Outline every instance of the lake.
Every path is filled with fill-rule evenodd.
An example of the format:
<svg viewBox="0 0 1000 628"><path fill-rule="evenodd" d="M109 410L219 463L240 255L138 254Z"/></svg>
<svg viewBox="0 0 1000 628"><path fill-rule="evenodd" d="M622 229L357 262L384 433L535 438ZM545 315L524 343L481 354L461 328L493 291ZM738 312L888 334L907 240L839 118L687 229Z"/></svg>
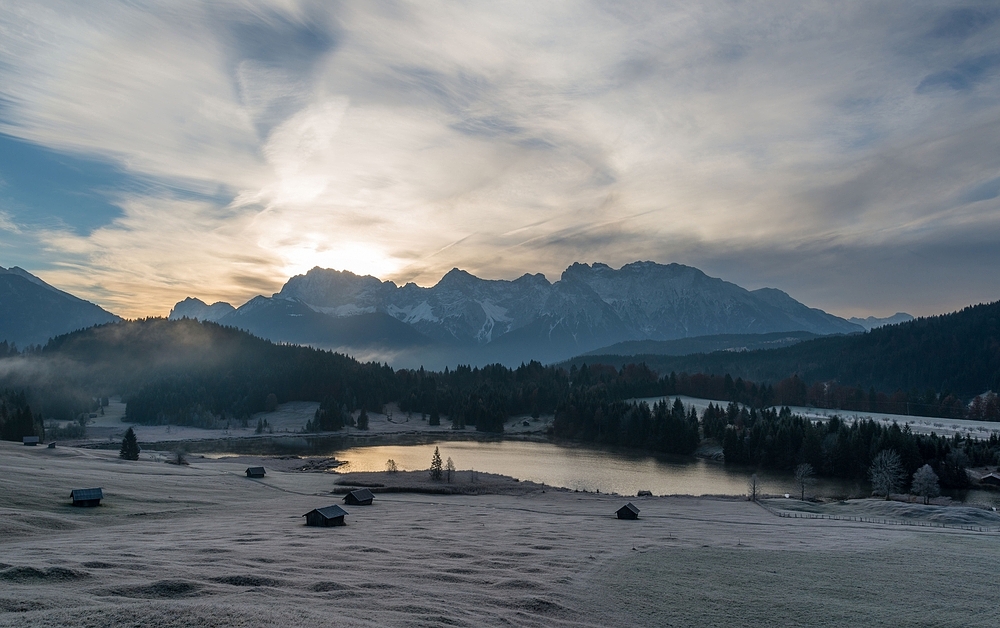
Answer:
<svg viewBox="0 0 1000 628"><path fill-rule="evenodd" d="M699 459L670 459L628 452L559 445L548 443L506 440L486 442L466 441L443 441L429 444L356 447L335 452L337 459L346 462L336 470L340 472L385 470L387 459L393 459L402 471L429 469L434 448L438 447L443 460L452 459L457 469L495 473L557 487L634 496L639 490L651 490L655 495L674 494L705 495L741 495L746 493L749 470L727 468L720 463ZM861 494L864 488L851 483L822 479L808 491L823 495ZM764 492L779 494L795 492L794 482L789 475L758 473Z"/></svg>
<svg viewBox="0 0 1000 628"><path fill-rule="evenodd" d="M283 437L252 439L232 439L189 443L190 450L216 457L239 454L272 455L334 456L343 463L336 472L385 471L387 460L393 459L401 471L428 470L435 447L439 447L443 462L450 457L460 472L472 470L499 474L571 490L634 495L640 490L648 490L657 495L678 494L695 495L745 495L752 469L726 466L721 463L699 458L676 458L656 456L630 450L597 448L590 446L519 440L476 440L465 434L462 440L438 440L421 436L407 436L405 443L360 445L343 437ZM867 483L817 477L815 484L807 489L807 494L824 497L865 496L870 489ZM791 474L759 471L760 491L769 494L796 494L796 486ZM971 490L951 495L954 500L1000 506L1000 492Z"/></svg>

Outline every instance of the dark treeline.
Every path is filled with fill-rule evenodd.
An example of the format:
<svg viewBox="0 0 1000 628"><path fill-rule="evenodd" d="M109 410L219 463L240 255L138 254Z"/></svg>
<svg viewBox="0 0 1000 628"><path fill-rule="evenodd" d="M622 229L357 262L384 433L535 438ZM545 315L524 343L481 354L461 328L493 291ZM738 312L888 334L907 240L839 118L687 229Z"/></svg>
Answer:
<svg viewBox="0 0 1000 628"><path fill-rule="evenodd" d="M891 449L899 454L907 475L907 483L914 472L925 464L929 464L939 476L942 486L948 488L965 488L970 484L965 467L1000 464L1000 440L993 434L988 441L957 436L952 438L911 433L908 426L901 427L894 423L888 427L867 419L849 423L835 417L825 422L815 422L791 413L788 408L759 410L732 403L725 409L711 404L702 415L704 435L722 442L726 464L748 465L756 468L791 471L800 463L809 463L820 475L864 481L874 457L882 450Z"/></svg>
<svg viewBox="0 0 1000 628"><path fill-rule="evenodd" d="M643 365L631 365L619 371L609 367L585 367L568 371L553 367L546 367L534 361L513 370L498 364L479 368L463 366L437 374L424 371L401 371L397 374L401 385L400 409L429 413L436 411L448 415L456 426L473 425L484 431L500 431L505 417L516 414L529 414L535 416L554 413L573 391L600 389L603 395L618 399L658 393L660 387L657 376Z"/></svg>
<svg viewBox="0 0 1000 628"><path fill-rule="evenodd" d="M656 402L651 409L647 403L629 403L619 400L610 400L605 395L576 391L556 411L553 427L554 436L575 440L644 449L661 453L683 455L692 455L700 443L699 420L694 407L687 411L678 398L671 406L665 401Z"/></svg>
<svg viewBox="0 0 1000 628"><path fill-rule="evenodd" d="M832 382L817 382L809 385L795 374L772 385L756 383L733 378L728 374L722 376L709 374L679 375L672 373L663 382L662 395L683 395L725 401L733 401L758 408L777 406L807 406L856 412L869 412L947 418L974 418L978 420L1000 421L1000 409L994 396L987 395L973 406L978 409L972 415L964 402L948 391L938 392L927 390L923 392L897 390L891 394L842 385Z"/></svg>
<svg viewBox="0 0 1000 628"><path fill-rule="evenodd" d="M565 395L568 384L565 372L533 362L512 370L501 365L490 365L483 368L464 366L438 373L422 369L412 370L401 369L393 374L391 400L398 402L401 411L429 416L432 425L440 425L440 417L445 414L457 430L472 425L479 431L502 432L505 419L512 414L530 414L536 417L543 413L551 413L557 404ZM356 404L342 396L329 395L324 397L319 410L306 430L313 431L336 430L352 422L351 413L357 408ZM368 408L374 410L382 409L380 404Z"/></svg>
<svg viewBox="0 0 1000 628"><path fill-rule="evenodd" d="M888 393L833 383L808 383L797 375L764 384L725 375L672 373L661 377L645 364L629 364L619 369L597 364L564 368L531 363L512 369L497 364L479 368L463 366L438 372L392 368L378 363L362 363L341 354L300 346L275 344L232 328L189 320L150 319L104 325L54 338L42 350L11 355L0 386L22 390L31 407L47 418L72 419L94 408L95 399L118 394L127 402L127 419L140 423L168 423L208 426L247 421L252 414L267 409L269 396L276 403L297 400L321 402L320 410L308 428L318 431L334 430L350 423L356 410L381 411L386 403L397 402L403 412L426 414L433 425L446 416L454 427L474 426L481 431L500 432L507 417L519 414L556 414L556 436L677 453L691 450L689 420L673 425L673 408L644 410L621 402L631 398L685 395L734 402L756 408L791 405L959 418L968 415L964 402L944 389ZM975 418L998 419L1000 415L996 396L986 396L973 403ZM985 310L970 308L976 316Z"/></svg>
<svg viewBox="0 0 1000 628"><path fill-rule="evenodd" d="M476 368L461 365L453 370L446 369L440 373L429 372L422 369L397 371L397 378L400 388L400 410L431 415L447 415L454 427L475 426L479 431L501 432L506 417L517 414L530 414L537 417L542 413L550 413L565 395L568 385L567 372L544 366L535 361L512 370L499 364Z"/></svg>
<svg viewBox="0 0 1000 628"><path fill-rule="evenodd" d="M2 390L0 394L0 440L20 442L24 436L38 436L44 440L44 430L41 417L32 412L24 391Z"/></svg>

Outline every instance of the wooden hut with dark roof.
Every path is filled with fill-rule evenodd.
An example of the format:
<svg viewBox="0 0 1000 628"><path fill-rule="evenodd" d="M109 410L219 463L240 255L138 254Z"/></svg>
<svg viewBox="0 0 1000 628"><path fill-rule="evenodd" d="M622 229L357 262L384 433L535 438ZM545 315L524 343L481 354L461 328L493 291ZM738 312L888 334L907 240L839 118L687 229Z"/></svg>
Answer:
<svg viewBox="0 0 1000 628"><path fill-rule="evenodd" d="M41 439L37 436L23 436L22 440L23 446L37 446Z"/></svg>
<svg viewBox="0 0 1000 628"><path fill-rule="evenodd" d="M345 525L344 516L349 514L338 505L332 505L327 507L313 510L303 515L306 519L306 526L313 526L322 527L341 526Z"/></svg>
<svg viewBox="0 0 1000 628"><path fill-rule="evenodd" d="M256 467L248 467L245 472L248 478L260 478L265 477L266 472L264 467L260 466Z"/></svg>
<svg viewBox="0 0 1000 628"><path fill-rule="evenodd" d="M992 472L980 478L980 483L988 485L996 486L1000 486L1000 473L996 472Z"/></svg>
<svg viewBox="0 0 1000 628"><path fill-rule="evenodd" d="M619 509L616 513L618 519L636 520L639 514L639 509L630 502Z"/></svg>
<svg viewBox="0 0 1000 628"><path fill-rule="evenodd" d="M86 489L75 489L71 491L71 497L73 506L86 507L95 507L100 505L100 502L103 497L103 493L101 488L90 488Z"/></svg>
<svg viewBox="0 0 1000 628"><path fill-rule="evenodd" d="M362 488L350 492L345 495L343 501L349 505L371 505L373 501L374 497L373 493L367 488Z"/></svg>

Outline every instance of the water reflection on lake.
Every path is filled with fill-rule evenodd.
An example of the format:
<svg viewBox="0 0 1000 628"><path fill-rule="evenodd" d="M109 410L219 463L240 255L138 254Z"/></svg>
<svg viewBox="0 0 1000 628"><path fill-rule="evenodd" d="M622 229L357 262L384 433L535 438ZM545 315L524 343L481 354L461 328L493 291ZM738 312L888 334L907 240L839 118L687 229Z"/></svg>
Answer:
<svg viewBox="0 0 1000 628"><path fill-rule="evenodd" d="M745 495L750 471L727 468L721 464L700 459L671 460L644 455L579 447L567 447L546 443L515 441L484 442L443 441L431 444L358 447L335 452L336 458L347 463L337 469L341 472L385 470L387 459L393 459L401 470L423 470L429 468L435 446L439 447L442 460L452 458L457 469L496 473L558 487L634 496L640 490L651 490L655 495L674 494L705 495ZM864 487L844 482L821 480L807 492L820 495L860 495ZM772 494L795 493L795 485L790 476L759 473L763 492Z"/></svg>

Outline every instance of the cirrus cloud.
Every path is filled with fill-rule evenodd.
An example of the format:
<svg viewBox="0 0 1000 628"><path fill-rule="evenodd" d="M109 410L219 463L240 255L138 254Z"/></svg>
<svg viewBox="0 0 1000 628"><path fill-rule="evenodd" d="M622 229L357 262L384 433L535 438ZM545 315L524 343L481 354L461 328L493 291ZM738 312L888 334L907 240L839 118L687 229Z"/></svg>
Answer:
<svg viewBox="0 0 1000 628"><path fill-rule="evenodd" d="M486 277L513 277L529 271L556 274L573 261L604 261L616 265L639 259L686 262L752 288L770 284L840 314L932 313L995 297L999 287L992 256L954 255L964 238L988 249L1000 206L990 187L1000 174L1000 20L988 3L700 3L696 5L573 3L366 3L250 2L225 4L192 2L136 4L46 4L4 9L0 19L0 132L56 151L106 160L144 183L108 194L123 213L91 231L25 226L23 203L0 208L35 246L18 248L16 262L125 316L161 313L187 295L241 302L316 264L429 284L455 265ZM922 276L935 279L924 291L894 289ZM60 206L30 208L59 218Z"/></svg>

